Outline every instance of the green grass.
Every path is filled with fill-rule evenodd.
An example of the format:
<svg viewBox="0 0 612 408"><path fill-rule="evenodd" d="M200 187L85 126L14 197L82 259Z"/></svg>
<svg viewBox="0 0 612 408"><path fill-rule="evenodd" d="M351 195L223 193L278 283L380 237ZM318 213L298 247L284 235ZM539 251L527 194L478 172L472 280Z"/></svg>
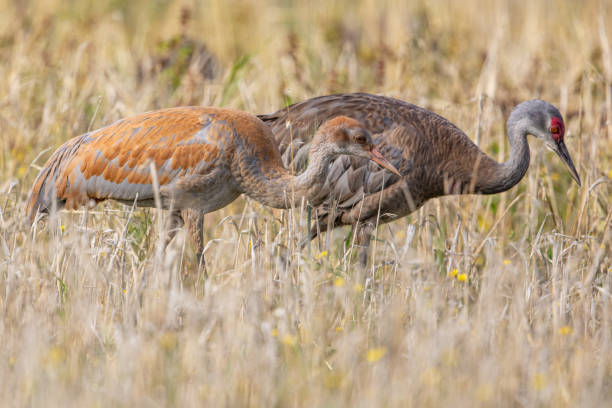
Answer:
<svg viewBox="0 0 612 408"><path fill-rule="evenodd" d="M235 2L89 1L0 1L0 400L8 406L581 406L605 406L612 398L612 238L612 111L610 46L612 9L603 1L490 2L485 0L396 2L392 1ZM306 208L272 211L245 197L206 218L206 269L199 269L189 242L179 235L165 251L160 245L165 216L155 210L136 210L109 202L87 212L67 212L31 227L24 222L24 203L39 166L65 140L128 115L162 107L192 104L224 106L261 114L312 96L345 91L365 91L398 97L436 111L456 123L475 139L480 128L480 147L500 161L509 155L503 124L513 105L536 96L557 105L566 118L567 144L584 184L576 186L558 158L532 139L532 164L525 178L511 191L495 196L448 197L430 202L411 216L378 228L370 267L358 269L349 229L340 229L313 242L309 250L296 249L306 230Z"/></svg>

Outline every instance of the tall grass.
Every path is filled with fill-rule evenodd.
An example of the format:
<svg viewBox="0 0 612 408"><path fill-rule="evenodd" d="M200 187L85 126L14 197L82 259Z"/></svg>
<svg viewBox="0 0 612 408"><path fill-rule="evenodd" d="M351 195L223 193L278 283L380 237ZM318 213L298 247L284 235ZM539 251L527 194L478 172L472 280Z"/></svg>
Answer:
<svg viewBox="0 0 612 408"><path fill-rule="evenodd" d="M612 250L612 121L610 50L612 9L606 1L491 2L486 0L393 2L369 1L219 1L166 3L161 1L0 1L0 402L9 406L604 406L612 399ZM164 214L107 203L87 212L61 213L31 227L24 223L24 200L40 165L66 139L130 114L180 104L220 105L262 113L311 96L343 91L366 91L394 96L435 110L466 130L492 156L502 160L509 154L503 124L514 103L537 96L558 105L567 120L567 142L584 184L578 189L558 159L532 140L532 164L525 179L511 191L495 196L450 197L432 201L409 217L378 227L371 266L359 269L346 230L338 230L300 252L296 244L306 233L306 210L272 211L245 197L206 218L206 268L199 267L188 241L181 234L164 250L159 244L164 228Z"/></svg>

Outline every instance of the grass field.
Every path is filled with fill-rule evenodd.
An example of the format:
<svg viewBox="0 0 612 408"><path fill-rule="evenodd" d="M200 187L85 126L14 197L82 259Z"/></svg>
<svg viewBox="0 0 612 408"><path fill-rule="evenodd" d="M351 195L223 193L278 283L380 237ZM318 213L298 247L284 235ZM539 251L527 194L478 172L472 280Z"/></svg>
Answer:
<svg viewBox="0 0 612 408"><path fill-rule="evenodd" d="M612 56L612 4L607 1L334 1L129 1L0 1L0 406L166 406L341 407L606 406L612 401ZM32 227L24 222L24 202L39 167L61 142L125 116L157 108L189 104L222 106L263 113L315 95L362 90L396 97L430 108L453 121L499 161L508 157L504 120L515 103L538 96L558 106L567 121L567 144L582 179L582 188L575 185L559 159L532 138L532 163L527 175L512 191L493 196L448 197L430 202L412 216L379 227L368 270L359 269L344 228L301 252L296 247L306 230L306 210L272 211L245 197L206 218L206 275L198 266L188 241L181 235L164 251L159 244L165 216L156 210L138 210L108 202L88 212L64 212Z"/></svg>

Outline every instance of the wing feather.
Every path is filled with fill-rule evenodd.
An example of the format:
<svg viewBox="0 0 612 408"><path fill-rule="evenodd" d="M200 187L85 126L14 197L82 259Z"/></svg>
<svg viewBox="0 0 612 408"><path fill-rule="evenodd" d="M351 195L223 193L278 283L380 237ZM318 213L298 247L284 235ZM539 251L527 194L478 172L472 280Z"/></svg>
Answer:
<svg viewBox="0 0 612 408"><path fill-rule="evenodd" d="M98 201L110 198L122 200L149 199L153 196L151 165L156 169L161 186L173 183L180 177L194 173L202 174L209 170L220 156L231 128L225 121L216 119L214 109L197 107L183 107L150 112L124 119L100 129L70 140L60 147L50 158L39 175L31 192L28 210L32 217L36 211L50 208L53 199L70 209L85 204L91 199Z"/></svg>

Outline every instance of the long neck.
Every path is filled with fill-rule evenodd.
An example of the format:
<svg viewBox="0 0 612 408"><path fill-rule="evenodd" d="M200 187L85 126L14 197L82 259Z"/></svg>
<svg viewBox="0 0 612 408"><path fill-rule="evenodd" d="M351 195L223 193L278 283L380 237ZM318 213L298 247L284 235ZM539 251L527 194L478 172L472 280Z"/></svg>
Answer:
<svg viewBox="0 0 612 408"><path fill-rule="evenodd" d="M270 168L258 177L257 182L245 187L245 194L270 207L283 209L301 205L302 199L309 202L314 206L318 206L324 201L327 195L324 188L330 163L333 156L314 147L309 154L309 164L305 171L294 177L287 169L279 165Z"/></svg>
<svg viewBox="0 0 612 408"><path fill-rule="evenodd" d="M508 136L510 148L510 157L505 163L498 163L494 161L491 165L485 167L478 177L475 190L485 194L493 194L509 190L521 180L525 174L529 166L530 160L530 152L527 140L527 136L530 132L524 122L521 121L508 124Z"/></svg>

